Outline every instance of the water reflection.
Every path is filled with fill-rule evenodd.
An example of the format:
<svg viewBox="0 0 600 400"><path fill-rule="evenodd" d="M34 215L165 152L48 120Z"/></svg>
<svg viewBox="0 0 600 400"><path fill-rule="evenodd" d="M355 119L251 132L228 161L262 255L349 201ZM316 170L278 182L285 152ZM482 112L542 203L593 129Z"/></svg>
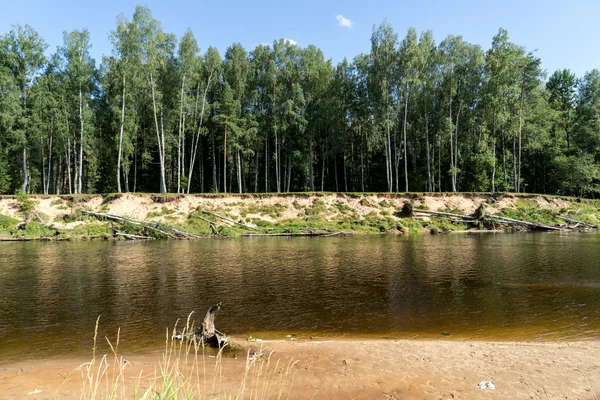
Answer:
<svg viewBox="0 0 600 400"><path fill-rule="evenodd" d="M450 334L450 338L499 339L596 338L600 328L600 235L505 234L400 237L376 237L370 236L300 239L264 238L146 243L110 242L66 243L0 243L0 361L11 358L88 352L97 315L101 315L100 336L113 335L120 326L125 347L130 350L144 349L163 342L166 328L193 310L201 314L212 304L223 300L224 306L218 320L219 326L231 334L276 337L289 333L309 336L370 335L378 337L440 337L441 333Z"/></svg>

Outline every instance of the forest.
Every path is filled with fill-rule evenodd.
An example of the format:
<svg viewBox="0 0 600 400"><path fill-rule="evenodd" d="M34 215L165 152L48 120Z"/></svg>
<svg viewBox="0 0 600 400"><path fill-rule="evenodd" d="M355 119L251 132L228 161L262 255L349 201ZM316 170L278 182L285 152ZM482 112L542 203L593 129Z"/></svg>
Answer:
<svg viewBox="0 0 600 400"><path fill-rule="evenodd" d="M487 51L452 34L437 44L431 31L419 32L411 28L402 39L386 21L373 27L370 52L334 64L315 46L302 47L284 38L248 51L235 42L222 55L212 46L202 52L190 28L181 38L164 31L147 7L137 6L131 19L121 14L111 32L112 53L97 61L90 56L91 38L86 28L64 33L64 43L48 58L46 41L29 25L18 25L0 36L0 194L28 193L63 194L127 192L196 193L297 192L307 191L400 192L528 192L598 198L600 194L600 72L594 69L579 78L566 69L547 74L535 52L511 42L507 31L500 28Z"/></svg>

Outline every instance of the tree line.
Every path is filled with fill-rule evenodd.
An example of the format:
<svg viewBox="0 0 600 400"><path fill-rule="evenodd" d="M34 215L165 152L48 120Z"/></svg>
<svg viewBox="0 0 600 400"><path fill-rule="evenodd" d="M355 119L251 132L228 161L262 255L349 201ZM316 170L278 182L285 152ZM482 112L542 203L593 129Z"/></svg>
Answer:
<svg viewBox="0 0 600 400"><path fill-rule="evenodd" d="M452 34L437 45L430 31L419 33L412 27L401 41L387 21L373 28L370 52L333 65L316 46L301 47L285 38L247 52L238 42L227 48L223 58L214 46L201 53L191 29L180 38L164 31L147 7L137 6L131 19L120 15L111 34L112 52L97 64L90 54L91 42L87 29L65 32L63 44L48 59L45 55L47 44L31 26L15 26L0 38L0 193L31 193L166 192L181 193L204 192L375 191L425 191L429 192L488 191L530 192L596 197L600 194L600 71L594 70L579 78L568 70L555 71L548 79L536 54L510 41L507 31L501 28L487 51Z"/></svg>

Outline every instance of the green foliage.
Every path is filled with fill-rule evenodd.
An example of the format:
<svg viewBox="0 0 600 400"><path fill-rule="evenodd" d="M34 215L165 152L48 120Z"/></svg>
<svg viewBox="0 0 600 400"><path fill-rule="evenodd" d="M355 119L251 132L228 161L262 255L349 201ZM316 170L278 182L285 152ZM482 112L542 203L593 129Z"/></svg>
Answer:
<svg viewBox="0 0 600 400"><path fill-rule="evenodd" d="M402 39L387 21L373 27L369 52L334 64L314 45L303 47L284 38L248 51L237 42L228 47L223 58L213 46L201 54L191 29L180 38L165 31L147 6L137 6L131 18L119 16L110 37L114 50L97 65L90 55L91 37L86 29L65 32L62 45L46 60L46 43L30 26L15 26L0 38L0 193L46 193L121 192L274 192L332 190L355 193L361 191L527 191L598 198L600 190L600 72L595 69L578 78L568 70L555 71L545 84L539 57L510 40L507 30L499 29L487 51L457 35L450 35L436 45L433 33L409 28ZM307 212L308 217L320 213L322 208L313 204ZM271 210L258 213L277 217L281 211ZM334 205L342 215L352 212ZM384 199L379 207L391 208Z"/></svg>
<svg viewBox="0 0 600 400"><path fill-rule="evenodd" d="M240 214L241 217L244 218L249 214L258 214L264 216L269 216L272 218L277 218L281 217L282 213L287 209L284 205L280 204L266 205L250 204L252 205L245 207L241 209Z"/></svg>
<svg viewBox="0 0 600 400"><path fill-rule="evenodd" d="M36 238L54 236L57 232L43 225L36 221L33 221L26 224L20 229L13 229L11 233L12 233L13 237L20 238Z"/></svg>
<svg viewBox="0 0 600 400"><path fill-rule="evenodd" d="M26 194L22 192L18 192L16 196L16 200L18 204L19 211L23 216L24 218L28 218L33 212L38 203L38 202L33 200Z"/></svg>
<svg viewBox="0 0 600 400"><path fill-rule="evenodd" d="M165 206L163 206L160 211L152 211L148 213L147 214L146 218L151 218L165 216L169 216L175 213L176 211L175 209L171 209Z"/></svg>
<svg viewBox="0 0 600 400"><path fill-rule="evenodd" d="M112 229L108 224L100 223L84 223L76 226L68 232L71 237L95 238L107 236L112 234Z"/></svg>
<svg viewBox="0 0 600 400"><path fill-rule="evenodd" d="M337 208L340 213L345 214L353 211L353 209L345 203L341 201L337 201L335 204L336 209Z"/></svg>
<svg viewBox="0 0 600 400"><path fill-rule="evenodd" d="M0 232L7 233L5 232L10 232L15 229L19 221L11 217L0 214Z"/></svg>

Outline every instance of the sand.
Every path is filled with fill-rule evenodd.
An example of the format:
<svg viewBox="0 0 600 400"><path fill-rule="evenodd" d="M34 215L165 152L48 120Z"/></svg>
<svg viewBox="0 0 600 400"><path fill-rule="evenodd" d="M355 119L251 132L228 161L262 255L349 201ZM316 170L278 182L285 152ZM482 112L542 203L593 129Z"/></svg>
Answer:
<svg viewBox="0 0 600 400"><path fill-rule="evenodd" d="M574 199L570 201L563 198L538 195L517 195L508 194L493 196L486 194L469 193L457 194L448 193L408 194L363 194L349 195L342 193L310 194L256 194L182 195L163 197L146 194L137 194L126 193L113 197L104 198L100 195L83 195L74 203L67 200L70 196L31 196L36 202L36 210L41 218L59 228L72 229L82 222L66 222L62 219L72 212L72 208L98 212L106 212L138 220L169 223L182 222L197 209L212 210L233 218L239 218L243 215L249 221L256 217L271 222L275 222L305 217L305 208L312 206L315 200L322 201L327 213L323 218L341 217L342 213L337 209L343 205L361 218L374 214L399 220L393 213L394 209L401 209L405 201L413 201L415 205L433 211L452 209L471 216L482 203L492 203L487 205L487 213L496 213L503 208L515 208L518 201L524 199L536 204L541 208L557 211L564 208L577 208ZM0 214L21 220L18 202L12 196L0 196ZM280 210L276 218L266 213L249 211L250 205L256 210L272 206L278 206Z"/></svg>
<svg viewBox="0 0 600 400"><path fill-rule="evenodd" d="M296 399L559 399L596 399L600 391L600 342L477 342L455 341L381 340L317 340L300 341L268 341L242 344L247 349L263 348L263 355L273 351L271 370L278 359L281 366L287 366L292 361L297 361L289 375L273 375L274 387L280 384L284 391L283 398ZM90 360L81 358L57 358L0 365L0 399L80 399L82 388L81 365ZM125 367L125 387L128 399L133 397L133 388L138 381L141 390L150 386L149 380L161 356L160 352L124 356L131 365ZM228 393L234 396L239 391L246 364L245 354L242 350L237 360L230 356L222 359L221 393ZM206 356L207 374L214 378L214 358ZM478 388L480 381L493 381L496 390ZM217 398L216 390L205 398ZM42 391L35 394L26 394L36 389ZM246 395L253 385L249 383Z"/></svg>

